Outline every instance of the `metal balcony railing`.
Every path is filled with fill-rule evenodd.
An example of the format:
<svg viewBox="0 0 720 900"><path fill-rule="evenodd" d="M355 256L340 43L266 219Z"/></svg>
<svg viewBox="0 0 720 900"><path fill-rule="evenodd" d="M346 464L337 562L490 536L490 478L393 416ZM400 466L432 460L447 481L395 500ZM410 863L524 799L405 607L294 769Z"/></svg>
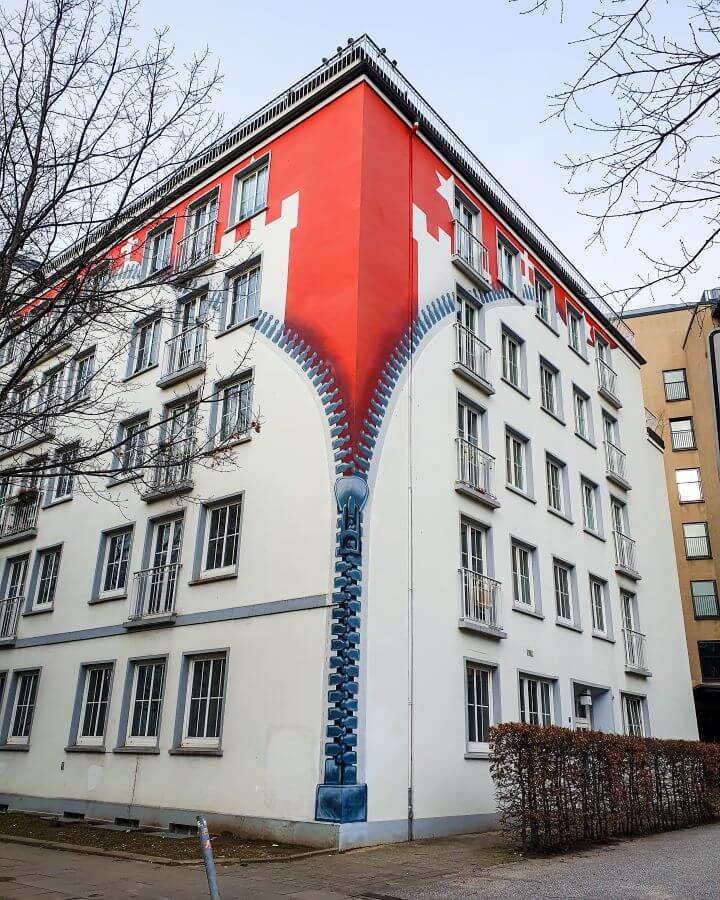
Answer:
<svg viewBox="0 0 720 900"><path fill-rule="evenodd" d="M500 628L499 615L499 599L501 583L482 574L466 568L459 569L461 592L461 615L463 619L480 624L495 628Z"/></svg>
<svg viewBox="0 0 720 900"><path fill-rule="evenodd" d="M705 594L701 595L693 595L694 614L696 618L713 618L720 617L720 603L716 594Z"/></svg>
<svg viewBox="0 0 720 900"><path fill-rule="evenodd" d="M710 545L709 538L705 535L702 536L685 536L684 539L686 556L688 559L699 558L710 558Z"/></svg>
<svg viewBox="0 0 720 900"><path fill-rule="evenodd" d="M17 628L21 609L24 604L25 598L22 596L17 596L0 600L0 641L13 641L17 635Z"/></svg>
<svg viewBox="0 0 720 900"><path fill-rule="evenodd" d="M176 267L178 271L184 271L211 258L213 252L216 224L217 219L214 217L207 222L183 237L178 243Z"/></svg>
<svg viewBox="0 0 720 900"><path fill-rule="evenodd" d="M206 337L207 327L206 323L197 323L166 341L165 355L162 379L170 378L205 362L206 358L207 342Z"/></svg>
<svg viewBox="0 0 720 900"><path fill-rule="evenodd" d="M613 443L609 441L604 441L607 473L614 475L627 482L627 476L626 453Z"/></svg>
<svg viewBox="0 0 720 900"><path fill-rule="evenodd" d="M151 620L155 618L173 616L176 610L176 600L178 579L181 563L172 563L166 565L158 566L136 572L134 576L128 619L132 622Z"/></svg>
<svg viewBox="0 0 720 900"><path fill-rule="evenodd" d="M181 486L191 483L192 463L192 457L194 446L194 439L187 438L170 444L160 445L156 455L152 462L154 468L151 474L149 487L152 493L170 492Z"/></svg>
<svg viewBox="0 0 720 900"><path fill-rule="evenodd" d="M488 373L490 352L490 347L485 343L471 330L457 321L455 325L456 337L456 348L457 362L481 379L489 383Z"/></svg>
<svg viewBox="0 0 720 900"><path fill-rule="evenodd" d="M22 534L36 529L40 502L40 494L36 491L31 491L6 499L0 506L0 539Z"/></svg>
<svg viewBox="0 0 720 900"><path fill-rule="evenodd" d="M618 531L613 531L614 537L616 553L616 565L632 573L637 574L636 561L636 542L628 536Z"/></svg>
<svg viewBox="0 0 720 900"><path fill-rule="evenodd" d="M489 252L483 243L459 220L454 219L454 255L486 281L490 281L489 266Z"/></svg>
<svg viewBox="0 0 720 900"><path fill-rule="evenodd" d="M694 429L673 430L672 427L670 432L671 440L671 445L673 450L680 450L695 449L696 445L695 440Z"/></svg>
<svg viewBox="0 0 720 900"><path fill-rule="evenodd" d="M611 397L616 399L618 398L617 387L617 374L604 360L598 357L596 360L598 373L598 385L599 389Z"/></svg>
<svg viewBox="0 0 720 900"><path fill-rule="evenodd" d="M639 670L647 670L646 653L646 634L625 628L623 630L625 653L625 661L626 667Z"/></svg>
<svg viewBox="0 0 720 900"><path fill-rule="evenodd" d="M689 395L688 386L686 380L681 381L665 382L665 396L667 401L675 401L688 399Z"/></svg>
<svg viewBox="0 0 720 900"><path fill-rule="evenodd" d="M494 494L492 490L492 473L495 459L489 454L476 445L462 437L457 437L456 441L457 455L457 480L463 484L494 498Z"/></svg>

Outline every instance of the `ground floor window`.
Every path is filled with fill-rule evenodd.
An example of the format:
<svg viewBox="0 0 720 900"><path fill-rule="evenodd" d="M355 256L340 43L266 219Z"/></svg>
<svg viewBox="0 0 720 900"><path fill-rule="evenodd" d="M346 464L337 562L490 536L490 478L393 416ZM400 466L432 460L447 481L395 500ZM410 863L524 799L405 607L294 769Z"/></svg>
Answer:
<svg viewBox="0 0 720 900"><path fill-rule="evenodd" d="M625 733L631 736L641 737L645 737L645 730L643 716L643 701L641 697L623 694L622 700L624 727Z"/></svg>
<svg viewBox="0 0 720 900"><path fill-rule="evenodd" d="M522 722L536 725L547 726L553 724L552 702L553 698L553 682L547 679L527 676L520 676L520 717Z"/></svg>
<svg viewBox="0 0 720 900"><path fill-rule="evenodd" d="M84 680L80 722L76 742L79 744L100 745L104 743L112 677L112 665L99 665L84 667Z"/></svg>
<svg viewBox="0 0 720 900"><path fill-rule="evenodd" d="M489 730L492 723L492 684L493 672L490 668L466 661L466 692L467 714L467 743L469 751L486 750L489 739Z"/></svg>
<svg viewBox="0 0 720 900"><path fill-rule="evenodd" d="M8 743L27 744L29 740L36 703L39 674L38 670L30 672L21 672L17 678L15 696L8 737Z"/></svg>
<svg viewBox="0 0 720 900"><path fill-rule="evenodd" d="M159 734L160 716L164 687L165 661L150 661L136 662L133 667L133 674L130 723L127 738L127 745L155 745Z"/></svg>
<svg viewBox="0 0 720 900"><path fill-rule="evenodd" d="M183 734L183 744L189 746L218 746L220 741L225 692L226 655L224 653L192 658L189 665L185 720Z"/></svg>

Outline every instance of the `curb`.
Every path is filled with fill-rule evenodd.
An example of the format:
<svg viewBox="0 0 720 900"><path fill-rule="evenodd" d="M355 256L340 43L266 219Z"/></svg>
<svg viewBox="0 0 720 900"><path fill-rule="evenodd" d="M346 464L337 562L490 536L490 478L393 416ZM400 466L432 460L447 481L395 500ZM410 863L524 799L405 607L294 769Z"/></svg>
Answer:
<svg viewBox="0 0 720 900"><path fill-rule="evenodd" d="M149 863L167 866L203 866L202 858L186 860L178 860L165 857L152 856L117 850L107 850L84 845L76 845L68 843L22 837L0 833L0 842L18 844L56 850ZM215 866L240 865L286 862L319 855L335 855L338 851L331 848L327 848L274 857L243 858L239 857L215 857Z"/></svg>

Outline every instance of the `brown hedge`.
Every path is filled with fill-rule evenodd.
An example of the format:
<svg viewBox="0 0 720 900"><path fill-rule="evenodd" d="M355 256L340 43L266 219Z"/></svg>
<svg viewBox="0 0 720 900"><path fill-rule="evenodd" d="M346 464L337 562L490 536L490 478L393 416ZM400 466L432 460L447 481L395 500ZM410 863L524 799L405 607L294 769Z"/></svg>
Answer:
<svg viewBox="0 0 720 900"><path fill-rule="evenodd" d="M647 739L597 732L578 732L563 728L508 723L493 728L490 735L491 767L503 827L528 850L559 850L584 842L672 829L712 821L720 816L720 745L688 741Z"/></svg>

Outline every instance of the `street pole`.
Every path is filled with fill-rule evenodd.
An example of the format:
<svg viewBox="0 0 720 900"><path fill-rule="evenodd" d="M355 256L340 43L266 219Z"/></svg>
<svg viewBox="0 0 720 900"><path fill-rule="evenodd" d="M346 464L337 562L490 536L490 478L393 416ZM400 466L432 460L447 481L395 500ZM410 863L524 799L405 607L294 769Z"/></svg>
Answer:
<svg viewBox="0 0 720 900"><path fill-rule="evenodd" d="M204 815L198 815L197 818L198 831L208 884L210 900L220 900L220 895L218 891L216 872L211 843L206 819Z"/></svg>

